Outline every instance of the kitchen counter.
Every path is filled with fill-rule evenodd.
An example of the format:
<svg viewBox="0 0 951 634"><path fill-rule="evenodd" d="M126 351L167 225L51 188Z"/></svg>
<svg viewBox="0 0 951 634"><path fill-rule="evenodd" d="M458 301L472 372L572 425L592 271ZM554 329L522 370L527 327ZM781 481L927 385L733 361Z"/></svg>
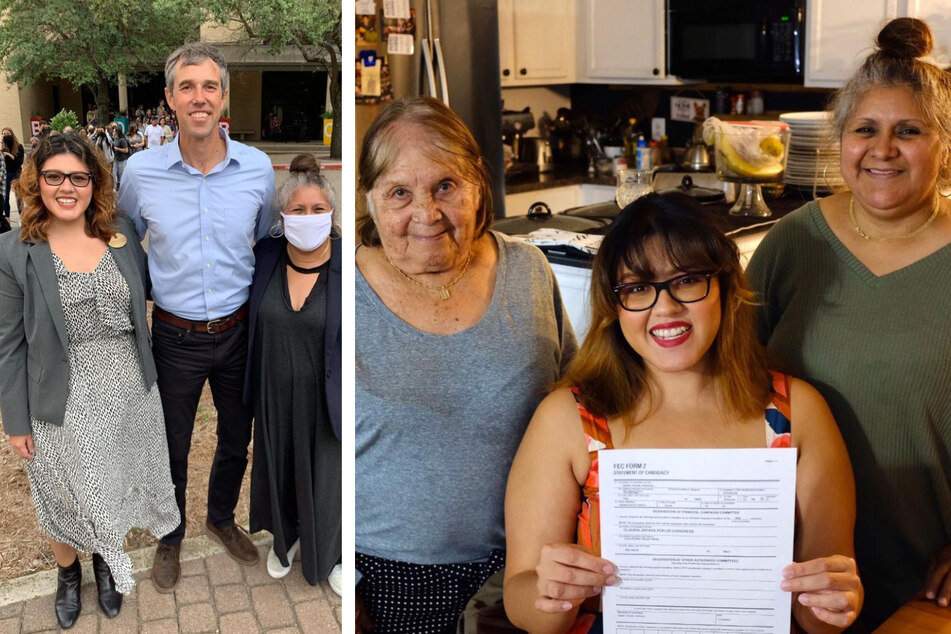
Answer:
<svg viewBox="0 0 951 634"><path fill-rule="evenodd" d="M947 608L940 607L932 601L914 599L904 606L876 630L874 634L903 634L925 632L934 634L951 633L951 611Z"/></svg>
<svg viewBox="0 0 951 634"><path fill-rule="evenodd" d="M586 171L575 168L559 168L551 172L514 175L505 179L505 194L515 194L527 192L538 192L537 200L545 201L544 190L575 185L597 185L615 187L617 178L612 174L588 175ZM728 213L733 203L715 203L707 206L726 220L728 231L745 228L766 221L778 219L812 199L811 194L803 194L787 187L783 195L778 198L766 197L766 202L774 214L769 218L732 216ZM566 210L552 204L552 211L559 213Z"/></svg>
<svg viewBox="0 0 951 634"><path fill-rule="evenodd" d="M556 168L553 172L535 173L525 173L505 177L505 194L513 194L541 190L556 187L585 184L616 186L616 177L612 174L588 175L587 171L576 167Z"/></svg>

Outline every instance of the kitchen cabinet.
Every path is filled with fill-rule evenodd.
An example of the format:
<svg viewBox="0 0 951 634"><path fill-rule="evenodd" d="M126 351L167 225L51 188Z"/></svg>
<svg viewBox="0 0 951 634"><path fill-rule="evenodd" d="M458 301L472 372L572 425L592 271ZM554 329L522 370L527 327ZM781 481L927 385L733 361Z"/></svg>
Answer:
<svg viewBox="0 0 951 634"><path fill-rule="evenodd" d="M498 0L500 70L502 87L568 83L575 82L575 46L574 27L575 21L574 0Z"/></svg>
<svg viewBox="0 0 951 634"><path fill-rule="evenodd" d="M578 24L579 60L579 81L622 83L666 83L665 0L581 0Z"/></svg>
<svg viewBox="0 0 951 634"><path fill-rule="evenodd" d="M948 0L864 0L860 3L837 0L806 0L806 65L804 82L805 86L837 88L841 86L874 48L874 40L884 23L896 17L917 17L926 21L933 32L935 45L932 55L943 68L951 64L951 17L948 12Z"/></svg>
<svg viewBox="0 0 951 634"><path fill-rule="evenodd" d="M948 0L907 0L907 16L921 18L929 25L934 37L935 45L931 54L941 68L946 68L951 65L951 14L949 8Z"/></svg>

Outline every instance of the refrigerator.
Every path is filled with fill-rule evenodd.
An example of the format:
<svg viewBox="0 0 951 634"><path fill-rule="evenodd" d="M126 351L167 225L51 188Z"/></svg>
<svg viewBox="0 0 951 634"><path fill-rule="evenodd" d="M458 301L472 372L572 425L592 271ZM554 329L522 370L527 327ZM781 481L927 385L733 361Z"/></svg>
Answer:
<svg viewBox="0 0 951 634"><path fill-rule="evenodd" d="M394 22L384 13L383 0L375 0L376 12L374 23L379 32L375 42L361 41L359 34L356 48L358 69L362 50L374 49L385 70L384 90L393 98L422 95L431 96L443 101L465 122L477 141L492 181L495 217L504 217L504 170L501 123L502 100L500 84L498 14L497 0L408 0L414 26L411 55L388 52L387 24ZM358 97L355 114L357 159L365 132L375 116L386 106L387 98L385 93L378 103L366 104ZM392 0L387 0L388 10L392 10ZM404 51L409 47L405 44L400 47Z"/></svg>

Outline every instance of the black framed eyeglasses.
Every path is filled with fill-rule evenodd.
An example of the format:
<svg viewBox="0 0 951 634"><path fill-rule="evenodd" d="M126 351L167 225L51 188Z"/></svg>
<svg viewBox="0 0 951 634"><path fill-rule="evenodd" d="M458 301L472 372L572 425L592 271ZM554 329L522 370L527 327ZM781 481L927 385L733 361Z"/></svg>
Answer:
<svg viewBox="0 0 951 634"><path fill-rule="evenodd" d="M54 170L45 170L39 172L46 184L52 187L59 186L68 178L72 185L80 188L88 186L92 180L92 174L88 172L79 172L65 173Z"/></svg>
<svg viewBox="0 0 951 634"><path fill-rule="evenodd" d="M673 299L681 304L701 301L709 295L711 280L717 273L686 273L661 282L652 282L642 281L619 284L613 287L613 291L617 297L619 303L624 310L635 312L644 311L652 308L657 303L661 290L666 290Z"/></svg>

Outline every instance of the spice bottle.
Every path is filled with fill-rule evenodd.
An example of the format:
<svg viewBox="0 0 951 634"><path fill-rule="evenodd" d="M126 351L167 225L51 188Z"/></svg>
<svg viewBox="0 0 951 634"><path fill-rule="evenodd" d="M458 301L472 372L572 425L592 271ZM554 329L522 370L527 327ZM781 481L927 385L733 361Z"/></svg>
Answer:
<svg viewBox="0 0 951 634"><path fill-rule="evenodd" d="M750 114L757 115L762 115L765 111L763 95L762 91L756 90L752 90L750 98Z"/></svg>

